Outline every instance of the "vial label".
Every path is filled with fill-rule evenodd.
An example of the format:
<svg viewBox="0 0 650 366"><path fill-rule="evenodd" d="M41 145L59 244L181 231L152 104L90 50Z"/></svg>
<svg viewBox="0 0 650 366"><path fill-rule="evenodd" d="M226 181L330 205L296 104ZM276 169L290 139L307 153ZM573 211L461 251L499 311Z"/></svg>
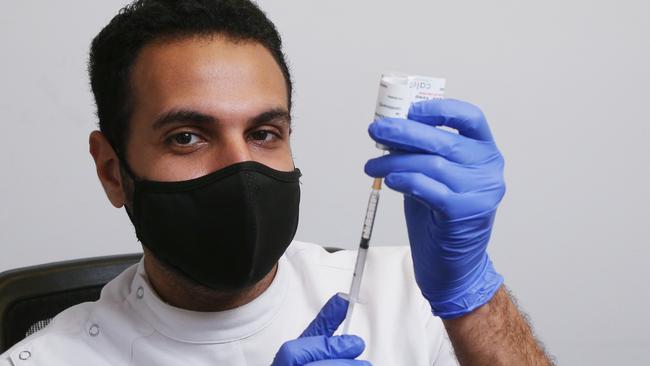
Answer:
<svg viewBox="0 0 650 366"><path fill-rule="evenodd" d="M374 116L375 120L382 118L397 118L406 119L408 115L408 111L412 103L420 101L444 97L446 79L414 75L410 75L399 73L383 73L380 80L378 96ZM377 143L377 147L384 150L389 149L385 146Z"/></svg>

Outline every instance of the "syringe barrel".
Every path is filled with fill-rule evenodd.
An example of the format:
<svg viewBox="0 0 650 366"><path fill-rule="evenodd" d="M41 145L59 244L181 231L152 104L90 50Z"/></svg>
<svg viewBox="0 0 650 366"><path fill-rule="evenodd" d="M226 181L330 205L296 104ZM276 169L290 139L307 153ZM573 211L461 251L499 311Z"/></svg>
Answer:
<svg viewBox="0 0 650 366"><path fill-rule="evenodd" d="M370 194L364 221L361 238L360 247L363 248L368 248L368 244L371 236L377 209L380 194L380 190L376 189L373 189Z"/></svg>
<svg viewBox="0 0 650 366"><path fill-rule="evenodd" d="M368 249L360 247L357 257L355 266L349 295L350 297L350 302L358 302L361 283L363 276L367 254Z"/></svg>

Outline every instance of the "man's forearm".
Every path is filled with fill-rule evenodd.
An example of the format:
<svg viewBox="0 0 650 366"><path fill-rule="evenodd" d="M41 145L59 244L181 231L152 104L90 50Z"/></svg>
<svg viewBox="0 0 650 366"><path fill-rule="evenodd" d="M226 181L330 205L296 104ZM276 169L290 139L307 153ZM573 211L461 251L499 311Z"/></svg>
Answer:
<svg viewBox="0 0 650 366"><path fill-rule="evenodd" d="M460 364L464 366L489 365L553 365L554 363L546 353L540 343L535 339L530 326L514 304L504 286L502 286L488 303L466 315L455 319L443 320Z"/></svg>

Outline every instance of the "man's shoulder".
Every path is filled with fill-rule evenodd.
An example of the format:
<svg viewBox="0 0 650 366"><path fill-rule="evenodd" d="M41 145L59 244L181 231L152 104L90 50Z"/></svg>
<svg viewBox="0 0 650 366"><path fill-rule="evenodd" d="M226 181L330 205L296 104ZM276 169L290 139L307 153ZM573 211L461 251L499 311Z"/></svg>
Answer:
<svg viewBox="0 0 650 366"><path fill-rule="evenodd" d="M9 365L61 365L76 364L83 362L87 364L100 365L104 364L106 360L94 345L99 334L104 329L100 329L95 319L108 317L117 323L125 323L119 319L128 317L123 310L124 304L124 298L135 271L135 265L128 268L111 281L102 289L99 301L81 303L66 309L54 317L46 327L20 341L0 356L0 366Z"/></svg>
<svg viewBox="0 0 650 366"><path fill-rule="evenodd" d="M421 293L415 281L410 246L371 246L368 250L362 283L359 295L360 299L351 326L356 334L367 340L381 340L387 333L377 332L377 329L389 329L393 332L405 336L391 340L396 348L395 353L388 353L372 344L367 350L368 357L382 358L389 363L393 361L399 363L400 358L405 356L398 351L414 348L422 351L411 354L412 359L444 360L448 358L449 342L443 325L440 319L432 315L430 306ZM297 273L295 278L305 292L317 292L322 302L336 292L348 292L357 255L357 250L342 250L330 253L318 244L294 241L287 251L287 258Z"/></svg>
<svg viewBox="0 0 650 366"><path fill-rule="evenodd" d="M347 292L350 284L356 261L358 251L345 249L334 252L327 251L324 246L308 242L294 241L288 249L285 256L288 263L301 283L308 287L322 287L328 294L334 289L338 292ZM364 274L364 289L368 290L381 287L393 282L399 290L405 293L411 293L417 297L421 297L419 290L416 285L413 273L410 246L371 246L367 253Z"/></svg>
<svg viewBox="0 0 650 366"><path fill-rule="evenodd" d="M95 306L95 302L88 302L73 306L56 315L45 328L40 330L17 343L0 356L0 365L5 365L1 362L6 362L10 361L8 365L57 365L57 361L67 352L71 351L84 353L84 344L81 333L82 327L87 321Z"/></svg>

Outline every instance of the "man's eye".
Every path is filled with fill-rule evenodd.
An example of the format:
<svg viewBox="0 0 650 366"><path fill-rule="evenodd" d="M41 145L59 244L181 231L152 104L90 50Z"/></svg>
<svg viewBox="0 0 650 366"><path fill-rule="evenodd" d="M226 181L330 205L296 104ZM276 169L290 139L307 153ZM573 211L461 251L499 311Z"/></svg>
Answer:
<svg viewBox="0 0 650 366"><path fill-rule="evenodd" d="M173 142L179 145L190 145L199 142L199 137L196 135L192 133L188 132L182 132L184 133L179 133L172 136L171 139Z"/></svg>
<svg viewBox="0 0 650 366"><path fill-rule="evenodd" d="M253 140L262 141L270 141L276 137L274 133L270 131L266 130L259 130L252 132L250 136Z"/></svg>

